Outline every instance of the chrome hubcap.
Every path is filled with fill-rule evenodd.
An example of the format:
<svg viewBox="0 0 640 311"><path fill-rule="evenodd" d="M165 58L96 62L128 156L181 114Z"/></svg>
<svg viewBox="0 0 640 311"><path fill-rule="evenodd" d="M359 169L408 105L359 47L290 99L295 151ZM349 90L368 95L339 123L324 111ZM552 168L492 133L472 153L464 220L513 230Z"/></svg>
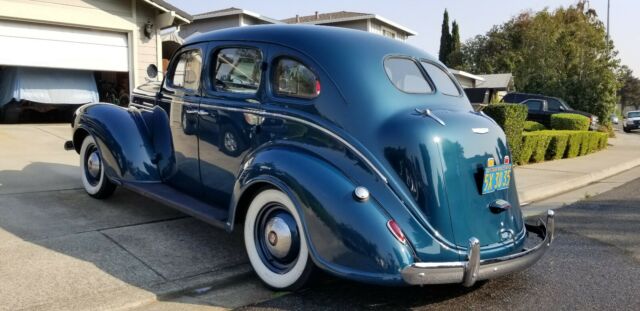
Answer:
<svg viewBox="0 0 640 311"><path fill-rule="evenodd" d="M224 144L226 149L230 151L236 151L237 147L237 145L236 141L234 137L230 132L226 132L224 135Z"/></svg>
<svg viewBox="0 0 640 311"><path fill-rule="evenodd" d="M101 161L99 155L97 151L94 151L88 156L87 161L87 170L91 177L96 178L98 178L100 173L101 165Z"/></svg>
<svg viewBox="0 0 640 311"><path fill-rule="evenodd" d="M270 219L265 226L265 240L268 241L267 248L271 255L277 258L284 258L290 253L292 242L292 234L288 224L281 218L276 216Z"/></svg>

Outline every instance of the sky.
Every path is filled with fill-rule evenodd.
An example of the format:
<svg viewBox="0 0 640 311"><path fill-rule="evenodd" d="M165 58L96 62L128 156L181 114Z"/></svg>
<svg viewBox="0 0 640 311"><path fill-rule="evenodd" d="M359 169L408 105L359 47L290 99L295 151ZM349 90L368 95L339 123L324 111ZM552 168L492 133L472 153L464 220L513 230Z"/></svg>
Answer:
<svg viewBox="0 0 640 311"><path fill-rule="evenodd" d="M290 17L312 15L317 11L324 13L339 11L349 11L376 14L416 31L417 35L406 41L436 56L439 46L440 34L443 11L447 9L451 20L455 20L459 23L461 36L463 42L480 34L485 34L494 25L501 24L519 13L530 9L536 11L546 8L553 9L561 6L565 7L577 3L577 0L532 0L528 1L500 0L459 0L445 1L423 0L325 0L319 1L263 0L167 0L172 4L191 14L195 14L232 7L242 8L275 19L282 19ZM640 15L640 0L610 0L610 35L618 52L621 63L630 67L636 77L640 77L640 31L637 26L637 20ZM606 23L607 0L590 0L589 5L596 10L599 17Z"/></svg>

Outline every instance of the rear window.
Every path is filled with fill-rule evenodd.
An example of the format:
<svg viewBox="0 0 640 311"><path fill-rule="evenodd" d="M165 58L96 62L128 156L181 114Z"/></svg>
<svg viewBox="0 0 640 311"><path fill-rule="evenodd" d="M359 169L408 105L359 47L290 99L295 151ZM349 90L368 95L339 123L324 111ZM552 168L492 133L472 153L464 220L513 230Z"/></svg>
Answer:
<svg viewBox="0 0 640 311"><path fill-rule="evenodd" d="M400 90L409 93L431 93L433 90L425 78L417 64L412 60L404 58L387 58L384 63L385 70L387 75L393 84Z"/></svg>
<svg viewBox="0 0 640 311"><path fill-rule="evenodd" d="M274 80L274 89L275 93L281 96L304 98L308 99L316 97L320 94L320 84L315 74L303 64L295 60L287 58L280 58L277 62Z"/></svg>
<svg viewBox="0 0 640 311"><path fill-rule="evenodd" d="M438 90L443 94L453 96L460 96L461 94L459 89L455 83L452 79L444 70L437 66L431 63L427 62L420 62L432 80Z"/></svg>

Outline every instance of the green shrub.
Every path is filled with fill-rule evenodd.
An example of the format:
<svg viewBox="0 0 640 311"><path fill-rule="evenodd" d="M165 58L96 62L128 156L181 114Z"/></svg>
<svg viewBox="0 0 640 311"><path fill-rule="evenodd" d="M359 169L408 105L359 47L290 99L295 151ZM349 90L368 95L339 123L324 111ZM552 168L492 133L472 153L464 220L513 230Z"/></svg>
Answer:
<svg viewBox="0 0 640 311"><path fill-rule="evenodd" d="M599 148L599 150L605 149L607 147L608 143L608 138L611 136L607 133L604 134L606 135L600 135Z"/></svg>
<svg viewBox="0 0 640 311"><path fill-rule="evenodd" d="M564 158L572 158L577 156L580 154L580 150L583 139L583 134L582 136L583 131L567 131L565 132L569 135L565 153Z"/></svg>
<svg viewBox="0 0 640 311"><path fill-rule="evenodd" d="M588 117L581 115L577 114L565 113L560 113L551 115L551 128L555 130L570 130L585 131L589 129L590 121Z"/></svg>
<svg viewBox="0 0 640 311"><path fill-rule="evenodd" d="M506 135L507 140L507 144L511 152L513 162L517 162L520 157L522 142L522 137L524 126L528 111L526 105L518 104L490 104L482 111L495 120L498 125L502 128Z"/></svg>
<svg viewBox="0 0 640 311"><path fill-rule="evenodd" d="M533 121L525 121L524 130L524 131L529 132L537 131L546 130L546 128L543 124Z"/></svg>
<svg viewBox="0 0 640 311"><path fill-rule="evenodd" d="M545 155L545 160L555 160L562 159L565 153L567 147L567 143L569 139L569 134L564 131L546 130L548 131L540 131L539 133L547 135L551 138Z"/></svg>
<svg viewBox="0 0 640 311"><path fill-rule="evenodd" d="M551 136L545 133L540 131L534 132L523 133L523 141L521 153L521 156L518 161L519 164L526 164L530 162L534 162L535 163L544 161L545 157L551 138Z"/></svg>
<svg viewBox="0 0 640 311"><path fill-rule="evenodd" d="M582 141L580 149L579 156L583 156L588 154L592 151L590 149L591 145L590 142L592 137L593 137L589 132L585 131L581 131Z"/></svg>

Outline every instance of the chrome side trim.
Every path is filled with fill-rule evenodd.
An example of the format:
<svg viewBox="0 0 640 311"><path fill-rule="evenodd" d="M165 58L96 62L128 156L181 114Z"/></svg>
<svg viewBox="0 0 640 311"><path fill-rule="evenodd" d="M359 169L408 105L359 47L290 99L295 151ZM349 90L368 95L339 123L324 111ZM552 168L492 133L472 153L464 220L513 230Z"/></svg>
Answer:
<svg viewBox="0 0 640 311"><path fill-rule="evenodd" d="M527 226L528 232L542 237L542 242L533 247L511 255L495 258L480 260L479 241L471 237L467 261L453 262L418 262L410 265L401 270L402 277L406 283L413 285L459 283L465 286L471 286L478 280L484 280L498 277L526 269L541 258L553 241L555 224L553 210L548 210L546 221L537 226Z"/></svg>
<svg viewBox="0 0 640 311"><path fill-rule="evenodd" d="M380 170L362 153L354 146L352 145L339 135L321 126L301 118L277 113L268 112L263 110L255 109L237 108L218 106L207 103L207 105L213 108L227 111L249 113L264 116L274 117L297 122L304 124L320 131L328 135L337 140L344 145L369 166L374 172L383 182L388 184L388 180Z"/></svg>

